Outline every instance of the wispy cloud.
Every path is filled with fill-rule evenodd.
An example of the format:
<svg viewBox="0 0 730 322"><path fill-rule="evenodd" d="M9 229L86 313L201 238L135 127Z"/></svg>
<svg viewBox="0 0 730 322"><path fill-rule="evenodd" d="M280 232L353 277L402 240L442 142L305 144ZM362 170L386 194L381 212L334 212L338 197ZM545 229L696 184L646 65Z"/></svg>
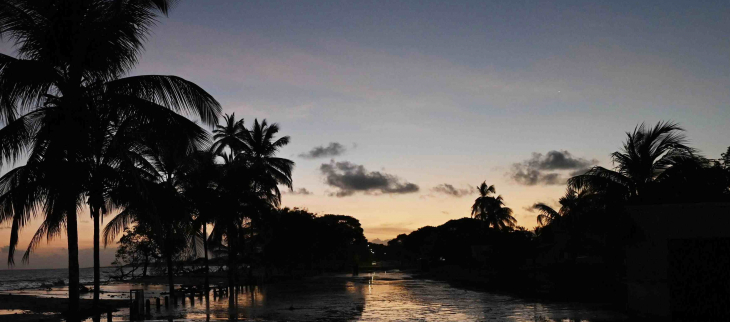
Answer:
<svg viewBox="0 0 730 322"><path fill-rule="evenodd" d="M372 234L381 235L385 234L390 235L396 235L405 233L409 233L414 230L410 227L413 223L384 223L376 226L366 227L365 226L364 231L368 234Z"/></svg>
<svg viewBox="0 0 730 322"><path fill-rule="evenodd" d="M345 146L337 142L332 142L327 146L318 146L313 148L309 151L304 153L299 154L299 157L307 159L326 158L339 156L345 153L347 149L346 150Z"/></svg>
<svg viewBox="0 0 730 322"><path fill-rule="evenodd" d="M472 194L475 190L472 188L457 188L450 184L445 183L436 186L430 190L437 193L444 194L450 196L460 198L458 197L463 197Z"/></svg>
<svg viewBox="0 0 730 322"><path fill-rule="evenodd" d="M313 193L307 189L305 188L299 188L292 191L289 191L285 192L286 194L295 195L312 195Z"/></svg>

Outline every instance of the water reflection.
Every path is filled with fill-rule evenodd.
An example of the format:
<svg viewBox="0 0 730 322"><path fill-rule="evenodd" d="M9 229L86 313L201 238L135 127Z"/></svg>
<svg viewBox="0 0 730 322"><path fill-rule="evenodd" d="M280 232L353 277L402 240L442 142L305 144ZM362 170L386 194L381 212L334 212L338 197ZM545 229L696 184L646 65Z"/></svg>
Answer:
<svg viewBox="0 0 730 322"><path fill-rule="evenodd" d="M185 303L165 309L164 305L159 311L153 309L151 319L160 320L185 319L196 321L251 320L264 321L279 321L283 320L306 321L479 321L489 320L506 321L625 321L624 315L579 304L551 303L540 303L502 295L460 289L443 282L413 279L409 275L400 273L387 273L354 277L342 275L314 277L301 281L271 284L260 287L244 287L231 293L232 297L185 298ZM122 284L105 286L105 297L124 289L141 287ZM146 286L145 297L155 299L165 287ZM128 312L116 312L113 320L128 320Z"/></svg>

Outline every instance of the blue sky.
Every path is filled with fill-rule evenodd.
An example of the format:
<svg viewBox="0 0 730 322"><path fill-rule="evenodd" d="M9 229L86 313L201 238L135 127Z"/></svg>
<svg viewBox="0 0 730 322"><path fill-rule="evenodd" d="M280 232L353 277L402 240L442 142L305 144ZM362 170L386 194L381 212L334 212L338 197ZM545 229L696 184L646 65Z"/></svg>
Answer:
<svg viewBox="0 0 730 322"><path fill-rule="evenodd" d="M195 82L215 96L228 112L244 118L249 126L255 117L277 122L292 141L280 154L297 162L294 177L295 189L306 188L311 194L285 194L283 205L303 207L319 213L336 213L354 216L362 222L368 239L385 239L427 225L439 225L450 219L467 216L475 195L467 190L485 180L495 185L513 211L520 225L534 227L536 215L524 209L536 202L554 202L565 191L564 183L539 181L531 185L515 180L515 164L525 169L531 159L543 165L550 151L558 151L581 166L597 164L611 166L609 154L619 148L626 133L642 122L676 121L686 128L691 145L715 159L730 145L730 37L730 1L563 1L556 3L525 1L182 1L167 18L160 19L133 74L175 74ZM345 152L334 156L303 158L298 155L337 141ZM358 171L344 165L361 166L365 178L380 178L389 185L384 191L374 180L371 186L347 186L347 179L357 179ZM549 170L563 178L577 167ZM411 183L419 190L400 193L396 188ZM451 185L457 193L444 193L443 184Z"/></svg>

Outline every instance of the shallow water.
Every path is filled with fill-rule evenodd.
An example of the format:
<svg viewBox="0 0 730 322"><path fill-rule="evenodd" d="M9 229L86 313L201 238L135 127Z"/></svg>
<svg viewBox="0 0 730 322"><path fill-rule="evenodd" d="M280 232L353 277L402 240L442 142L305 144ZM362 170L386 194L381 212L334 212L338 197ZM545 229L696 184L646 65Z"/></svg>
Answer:
<svg viewBox="0 0 730 322"><path fill-rule="evenodd" d="M622 314L577 303L542 303L508 296L457 288L443 282L411 278L407 273L376 273L354 277L344 275L312 277L302 281L286 282L246 288L237 295L236 308L229 310L227 297L214 299L211 291L208 304L204 298L195 297L191 305L190 297L166 310L163 299L159 312L155 307L155 297L165 297L159 293L166 291L166 286L154 285L116 284L102 286L103 298L129 298L129 290L138 288L145 289L145 298L151 298L152 313L148 320L224 321L234 316L241 320L270 321L592 321L620 321L626 318ZM42 296L65 296L65 288L57 288L50 291L25 291L22 293ZM114 321L129 321L129 309L114 313Z"/></svg>
<svg viewBox="0 0 730 322"><path fill-rule="evenodd" d="M36 289L40 288L42 284L52 284L60 280L67 284L68 282L68 269L4 269L0 271L0 291L4 291L24 289ZM79 270L80 276L80 283L87 284L93 283L93 268L82 268ZM115 272L115 268L100 268L101 281L108 281L110 275Z"/></svg>

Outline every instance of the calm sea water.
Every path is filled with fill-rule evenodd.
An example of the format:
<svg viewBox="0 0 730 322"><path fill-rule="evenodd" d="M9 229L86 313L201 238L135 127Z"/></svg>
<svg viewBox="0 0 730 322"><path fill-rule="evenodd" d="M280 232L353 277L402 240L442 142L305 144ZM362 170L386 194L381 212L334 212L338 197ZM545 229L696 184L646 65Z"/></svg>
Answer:
<svg viewBox="0 0 730 322"><path fill-rule="evenodd" d="M0 270L0 291L31 289L35 289L39 288L44 284L51 284L60 280L64 280L64 285L68 283L68 269L10 269L8 270ZM80 271L80 282L83 284L93 284L93 268L82 268ZM112 268L101 268L101 281L104 282L108 281L110 274L116 269Z"/></svg>
<svg viewBox="0 0 730 322"><path fill-rule="evenodd" d="M130 289L143 289L147 299L161 298L162 306L158 311L152 304L152 315L149 320L168 321L227 321L232 315L241 320L270 321L517 321L569 322L626 321L626 315L602 307L577 303L554 303L523 299L511 296L458 288L444 282L412 278L407 273L393 272L381 272L355 277L344 275L315 276L302 280L270 284L259 287L245 287L235 298L235 307L231 310L228 298L214 298L211 291L209 299L195 297L165 308L163 292L167 291L167 286L124 283L113 283L102 285L102 298L128 299ZM13 288L27 288L13 293L33 295L41 297L68 297L67 288L61 287L42 290L27 289L65 277L66 270L17 270L13 271L0 271L0 283L4 289ZM129 321L129 309L114 312L113 321ZM92 282L93 273L92 269L82 269L82 281ZM82 297L89 298L92 293L85 293ZM112 271L106 268L105 275Z"/></svg>

